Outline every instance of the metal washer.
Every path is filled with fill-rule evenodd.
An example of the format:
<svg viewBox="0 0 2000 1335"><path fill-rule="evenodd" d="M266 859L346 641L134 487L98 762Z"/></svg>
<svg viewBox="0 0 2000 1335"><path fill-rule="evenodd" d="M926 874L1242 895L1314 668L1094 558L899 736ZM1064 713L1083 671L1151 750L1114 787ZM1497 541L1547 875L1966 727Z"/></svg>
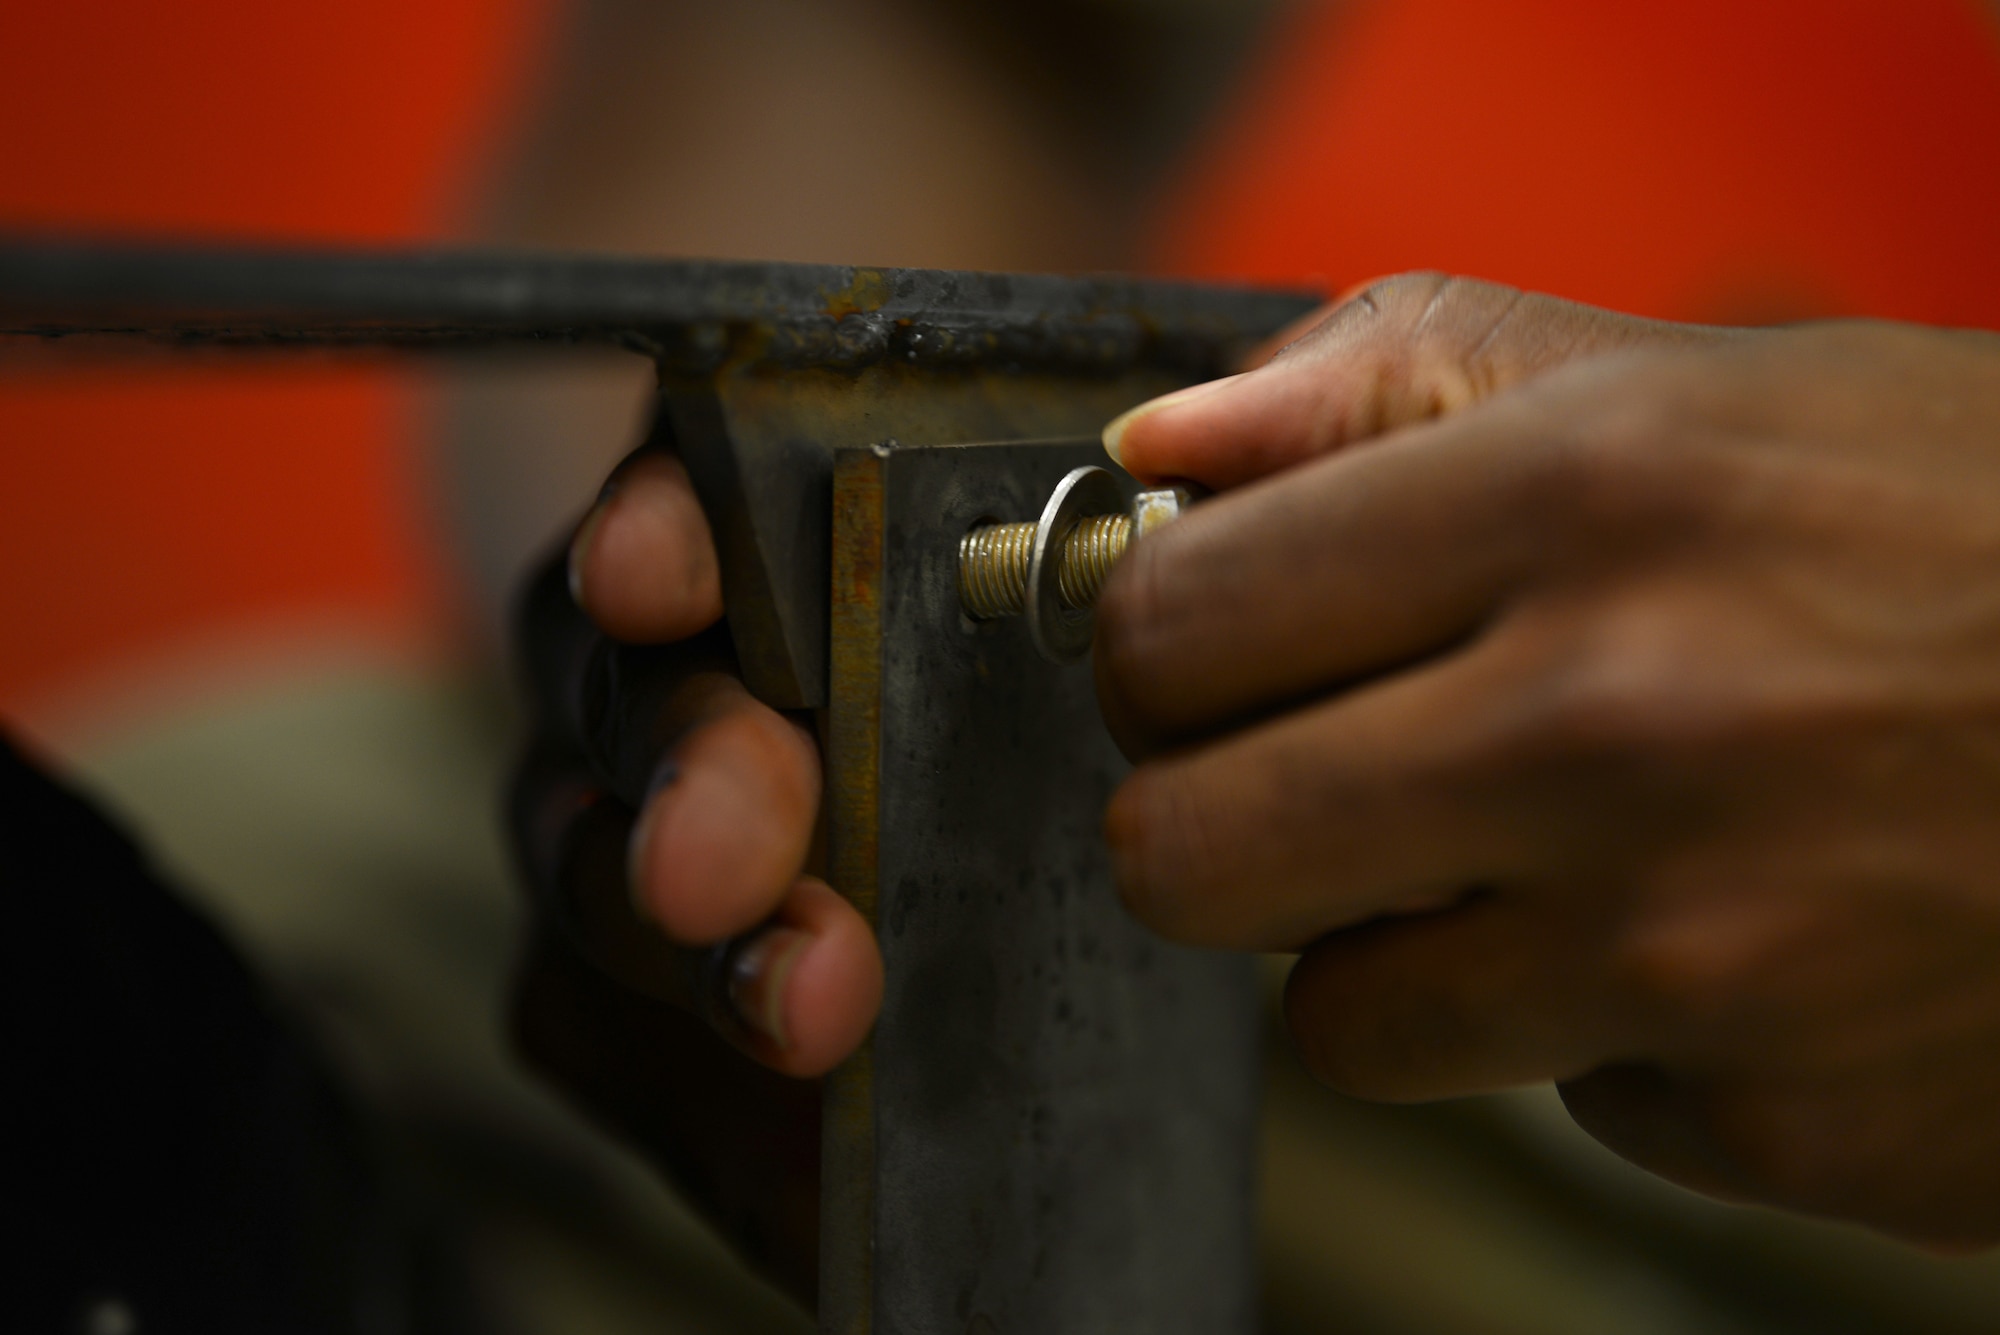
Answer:
<svg viewBox="0 0 2000 1335"><path fill-rule="evenodd" d="M1087 655L1094 630L1091 612L1064 608L1058 582L1062 543L1079 520L1089 516L1124 512L1127 502L1114 475L1104 467L1086 466L1070 471L1055 488L1038 522L1028 572L1024 610L1032 643L1046 659L1062 665Z"/></svg>

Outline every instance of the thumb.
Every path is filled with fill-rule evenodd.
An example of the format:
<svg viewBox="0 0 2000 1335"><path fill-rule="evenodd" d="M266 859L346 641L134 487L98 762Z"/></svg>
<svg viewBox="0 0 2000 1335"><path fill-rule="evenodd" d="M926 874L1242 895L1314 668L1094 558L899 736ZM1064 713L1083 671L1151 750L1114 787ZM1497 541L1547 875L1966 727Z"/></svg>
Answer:
<svg viewBox="0 0 2000 1335"><path fill-rule="evenodd" d="M1727 337L1727 330L1641 319L1485 282L1432 274L1411 274L1380 281L1332 308L1316 325L1257 369L1182 390L1137 406L1105 428L1104 443L1112 457L1141 479L1188 479L1220 491L1315 456L1471 406L1525 380L1584 358L1628 348L1696 345Z"/></svg>

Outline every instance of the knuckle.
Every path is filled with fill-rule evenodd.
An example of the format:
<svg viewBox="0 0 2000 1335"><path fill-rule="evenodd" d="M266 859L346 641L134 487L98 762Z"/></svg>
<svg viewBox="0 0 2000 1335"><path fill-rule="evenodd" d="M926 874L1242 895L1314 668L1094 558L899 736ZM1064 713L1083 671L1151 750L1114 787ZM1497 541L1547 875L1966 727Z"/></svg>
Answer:
<svg viewBox="0 0 2000 1335"><path fill-rule="evenodd" d="M1686 627L1675 613L1639 603L1585 617L1582 624L1536 635L1525 687L1513 693L1497 759L1508 766L1627 761L1663 764L1712 730L1705 718L1709 708L1696 684L1701 676L1689 651Z"/></svg>
<svg viewBox="0 0 2000 1335"><path fill-rule="evenodd" d="M1733 848L1711 848L1661 859L1638 876L1627 899L1637 913L1607 951L1610 982L1617 992L1635 1003L1652 1028L1681 1044L1708 1052L1758 1047L1771 1052L1781 1045L1787 1061L1812 1062L1825 1055L1823 974L1827 959L1828 927L1821 899L1751 863L1742 863Z"/></svg>
<svg viewBox="0 0 2000 1335"><path fill-rule="evenodd" d="M1353 302L1371 310L1391 322L1397 322L1419 316L1442 292L1461 280L1437 271L1415 270L1383 278L1370 284L1353 298Z"/></svg>
<svg viewBox="0 0 2000 1335"><path fill-rule="evenodd" d="M1738 862L1732 853L1710 851L1666 859L1643 872L1628 899L1639 911L1607 952L1610 982L1615 991L1633 1003L1646 1025L1680 1046L1707 1053L1781 1048L1788 1061L1812 1062L1826 1047L1816 1038L1825 1009L1819 981L1826 956L1824 909L1814 896L1800 897L1782 883Z"/></svg>
<svg viewBox="0 0 2000 1335"><path fill-rule="evenodd" d="M1533 456L1530 484L1545 514L1566 516L1589 532L1619 532L1657 496L1657 487L1667 480L1652 464L1659 458L1662 429L1649 405L1605 409L1565 432L1547 437Z"/></svg>
<svg viewBox="0 0 2000 1335"><path fill-rule="evenodd" d="M1356 343L1381 338L1414 325L1439 288L1449 280L1442 273L1413 271L1377 279L1348 294L1308 331L1276 353L1273 362L1299 356L1317 356Z"/></svg>
<svg viewBox="0 0 2000 1335"><path fill-rule="evenodd" d="M1601 554L1628 551L1666 536L1682 534L1712 518L1743 476L1744 456L1719 443L1699 388L1688 388L1677 371L1636 371L1627 361L1581 366L1563 392L1570 400L1567 426L1543 436L1524 467L1525 499L1562 524L1573 541Z"/></svg>
<svg viewBox="0 0 2000 1335"><path fill-rule="evenodd" d="M1743 667L1746 650L1736 592L1700 576L1667 572L1593 577L1523 602L1496 640L1503 683L1493 735L1493 760L1510 766L1621 765L1657 786L1703 777L1712 784L1716 768L1805 736L1823 738L1868 729L1881 709L1868 681L1828 678L1813 690L1785 689Z"/></svg>
<svg viewBox="0 0 2000 1335"><path fill-rule="evenodd" d="M1747 963L1740 953L1727 949L1712 930L1642 932L1613 949L1609 971L1615 987L1643 1010L1679 1031L1697 1019L1707 1025L1722 1021L1737 1006L1751 980Z"/></svg>
<svg viewBox="0 0 2000 1335"><path fill-rule="evenodd" d="M1523 296L1518 288L1437 271L1411 271L1373 283L1362 295L1388 322L1405 328L1424 350L1454 359L1470 351L1470 344L1492 328L1495 322Z"/></svg>
<svg viewBox="0 0 2000 1335"><path fill-rule="evenodd" d="M1513 341L1503 336L1527 297L1520 289L1463 277L1426 275L1427 286L1412 292L1404 300L1413 305L1420 291L1424 302L1409 314L1411 355L1403 368L1407 392L1424 417L1440 417L1456 413L1494 394L1513 378Z"/></svg>
<svg viewBox="0 0 2000 1335"><path fill-rule="evenodd" d="M1623 775L1661 795L1713 784L1719 768L1751 760L1804 738L1825 739L1864 734L1880 726L1881 704L1866 682L1828 682L1816 690L1781 689L1742 669L1741 649L1712 650L1716 630L1731 614L1711 589L1672 580L1558 594L1522 612L1507 634L1512 637L1505 690L1484 761L1510 769Z"/></svg>
<svg viewBox="0 0 2000 1335"><path fill-rule="evenodd" d="M1657 644L1641 642L1602 649L1564 675L1551 700L1544 723L1544 736L1563 754L1596 758L1621 758L1656 753L1661 744L1670 745L1678 738L1684 708L1677 685L1678 654Z"/></svg>
<svg viewBox="0 0 2000 1335"><path fill-rule="evenodd" d="M816 755L794 726L766 706L752 704L735 707L695 735L706 739L717 754L733 758L749 772L760 778L771 799L788 809L809 810L817 803L819 775Z"/></svg>

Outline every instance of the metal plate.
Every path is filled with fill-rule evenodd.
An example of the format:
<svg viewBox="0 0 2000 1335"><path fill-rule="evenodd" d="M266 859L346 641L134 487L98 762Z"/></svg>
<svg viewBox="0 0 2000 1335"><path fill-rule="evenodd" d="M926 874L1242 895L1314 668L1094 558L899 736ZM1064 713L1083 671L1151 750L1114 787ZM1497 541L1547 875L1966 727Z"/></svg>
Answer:
<svg viewBox="0 0 2000 1335"><path fill-rule="evenodd" d="M1141 368L1119 376L1079 376L1033 371L938 370L886 364L855 372L728 370L694 383L669 379L660 400L718 541L729 620L752 692L780 708L825 705L830 485L834 450L892 440L906 446L948 445L971 440L1022 440L1094 432L1124 408L1184 383L1166 372Z"/></svg>
<svg viewBox="0 0 2000 1335"><path fill-rule="evenodd" d="M833 877L877 922L888 971L884 1013L868 1052L835 1081L829 1096L821 1329L841 1335L1118 1335L1246 1335L1253 1327L1254 1002L1249 961L1166 945L1138 926L1116 900L1100 830L1103 803L1127 767L1102 726L1087 666L1044 662L1018 620L974 624L960 615L955 584L957 541L977 520L1029 517L1068 470L1102 457L1094 442L844 452L835 470L834 697L830 725Z"/></svg>

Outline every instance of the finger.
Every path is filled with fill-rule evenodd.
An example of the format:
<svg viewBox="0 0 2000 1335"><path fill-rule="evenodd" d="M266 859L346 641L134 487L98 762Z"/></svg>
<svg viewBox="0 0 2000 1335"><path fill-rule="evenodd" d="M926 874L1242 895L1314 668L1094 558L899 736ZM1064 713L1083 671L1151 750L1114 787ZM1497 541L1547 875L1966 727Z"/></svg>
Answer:
<svg viewBox="0 0 2000 1335"><path fill-rule="evenodd" d="M1708 1132L1710 1095L1707 1082L1676 1074L1649 1063L1623 1062L1610 1064L1557 1085L1566 1109L1581 1129L1630 1163L1691 1190L1728 1202L1753 1199L1748 1183Z"/></svg>
<svg viewBox="0 0 2000 1335"><path fill-rule="evenodd" d="M815 744L802 727L752 698L739 681L720 674L704 674L682 689L686 726L658 764L631 837L628 866L631 892L641 909L673 939L686 944L710 945L747 930L776 911L804 867L817 815L822 776Z"/></svg>
<svg viewBox="0 0 2000 1335"><path fill-rule="evenodd" d="M1316 694L1423 661L1643 566L1650 553L1712 517L1716 487L1729 485L1737 455L1694 408L1668 414L1660 403L1684 403L1710 372L1703 359L1647 354L1574 366L1502 400L1326 459L1206 503L1126 553L1095 608L1095 670L1107 720L1129 750L1199 735Z"/></svg>
<svg viewBox="0 0 2000 1335"><path fill-rule="evenodd" d="M1540 871L1551 822L1523 785L1507 779L1502 702L1515 687L1517 676L1499 654L1482 653L1410 672L1138 767L1113 795L1104 821L1119 888L1132 913L1167 938L1214 948L1292 950L1331 932L1375 917L1447 904L1473 886L1520 883Z"/></svg>
<svg viewBox="0 0 2000 1335"><path fill-rule="evenodd" d="M1394 275L1383 275L1345 287L1325 304L1283 326L1279 331L1253 346L1240 362L1241 369L1247 371L1263 366L1316 329L1342 307L1369 291L1391 281Z"/></svg>
<svg viewBox="0 0 2000 1335"><path fill-rule="evenodd" d="M1999 1083L1985 1065L1927 1053L1913 1060L1796 1072L1774 1071L1761 1061L1693 1074L1669 1068L1633 1065L1608 1067L1560 1087L1564 1101L1580 1127L1625 1158L1708 1195L1861 1222L1923 1246L1956 1253L1990 1246L2000 1234L2000 1211L1994 1203L1986 1144L1962 1130L1983 1121Z"/></svg>
<svg viewBox="0 0 2000 1335"><path fill-rule="evenodd" d="M1142 479L1189 479L1221 491L1355 442L1455 412L1564 364L1626 348L1690 346L1730 336L1724 331L1640 319L1489 283L1430 274L1411 274L1378 282L1346 302L1256 370L1172 394L1132 409L1105 429L1105 444L1112 457Z"/></svg>
<svg viewBox="0 0 2000 1335"><path fill-rule="evenodd" d="M1533 569L1553 542L1561 498L1553 493L1561 451L1544 416L1484 410L1386 444L1319 461L1306 470L1209 501L1126 553L1097 604L1094 661L1106 713L1121 737L1137 744L1198 732L1272 703L1419 659L1462 639L1490 618L1503 596Z"/></svg>
<svg viewBox="0 0 2000 1335"><path fill-rule="evenodd" d="M1286 1018L1308 1068L1342 1094L1380 1101L1415 1101L1464 1096L1579 1075L1604 1061L1621 1039L1593 964L1591 946L1566 922L1552 920L1502 890L1436 913L1380 920L1332 934L1309 948L1292 971L1285 993Z"/></svg>
<svg viewBox="0 0 2000 1335"><path fill-rule="evenodd" d="M733 953L727 983L733 1011L743 1025L745 1049L771 1068L796 1076L817 1076L830 1070L857 1049L880 1008L884 969L874 936L856 908L820 880L803 877L795 883L772 921Z"/></svg>
<svg viewBox="0 0 2000 1335"><path fill-rule="evenodd" d="M593 630L594 642L589 655L567 660L581 669L561 686L558 701L567 712L543 714L544 731L558 731L566 717L576 720L573 739L609 786L632 806L641 807L662 774L661 764L668 750L698 726L741 705L744 692L727 626L719 623L692 638L665 645L627 646Z"/></svg>
<svg viewBox="0 0 2000 1335"><path fill-rule="evenodd" d="M817 879L796 878L767 919L735 939L700 950L675 943L640 909L625 882L625 855L634 815L614 798L577 803L559 780L546 786L554 819L530 824L552 825L560 809L574 811L549 871L555 889L542 897L563 936L594 967L626 988L702 1016L723 1036L767 1066L790 1075L817 1076L837 1064L858 1046L879 1008L883 969L874 938L857 910ZM530 857L531 869L548 858Z"/></svg>
<svg viewBox="0 0 2000 1335"><path fill-rule="evenodd" d="M552 662L528 673L535 681L544 735L564 737L571 751L586 758L598 781L639 810L627 863L634 900L676 941L705 946L742 932L770 914L804 866L817 815L821 770L813 741L802 727L753 699L729 669L726 644L710 644L720 627L673 646L621 646L592 631L586 650L548 655ZM560 595L526 599L527 611L554 611Z"/></svg>
<svg viewBox="0 0 2000 1335"><path fill-rule="evenodd" d="M649 450L633 457L614 475L605 492L578 529L570 547L568 567L571 593L608 635L631 643L660 643L685 638L715 622L723 613L719 569L712 533L682 463L670 453Z"/></svg>

